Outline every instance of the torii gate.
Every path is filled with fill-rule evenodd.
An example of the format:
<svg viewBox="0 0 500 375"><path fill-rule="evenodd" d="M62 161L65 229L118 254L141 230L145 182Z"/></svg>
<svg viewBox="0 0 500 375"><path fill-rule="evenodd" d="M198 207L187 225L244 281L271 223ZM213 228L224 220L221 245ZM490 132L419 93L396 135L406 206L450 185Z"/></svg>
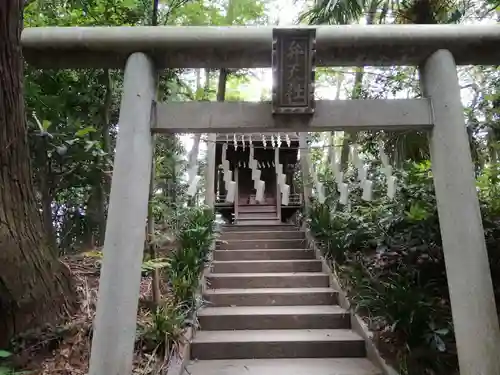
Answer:
<svg viewBox="0 0 500 375"><path fill-rule="evenodd" d="M131 375L142 257L152 156L152 132L256 132L388 129L429 129L433 172L461 375L500 375L500 334L478 201L455 64L500 64L500 25L374 25L370 26L316 26L316 63L321 66L404 65L419 65L425 99L413 100L375 100L317 101L314 115L273 116L272 103L218 103L214 102L156 103L156 70L163 68L250 68L271 66L273 31L272 27L123 27L27 28L22 35L23 52L28 61L40 67L53 68L125 68L124 86L119 119L120 128L115 159L98 302L90 364L90 375Z"/></svg>

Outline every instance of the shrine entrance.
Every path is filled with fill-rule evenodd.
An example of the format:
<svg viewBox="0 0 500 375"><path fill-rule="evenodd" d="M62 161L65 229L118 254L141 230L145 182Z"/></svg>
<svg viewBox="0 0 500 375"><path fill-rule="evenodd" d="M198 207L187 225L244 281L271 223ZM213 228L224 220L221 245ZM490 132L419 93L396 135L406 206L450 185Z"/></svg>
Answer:
<svg viewBox="0 0 500 375"><path fill-rule="evenodd" d="M288 133L247 133L221 134L216 137L215 174L215 189L216 199L215 208L227 221L235 224L248 225L254 224L259 222L265 225L277 225L289 219L291 215L302 207L302 195L293 183L298 157L298 135L294 132ZM277 173L280 169L284 173Z"/></svg>
<svg viewBox="0 0 500 375"><path fill-rule="evenodd" d="M500 28L496 25L372 25L368 26L321 26L314 29L274 29L267 27L126 27L28 28L22 34L23 54L28 61L40 67L89 68L125 68L118 137L115 158L90 366L90 375L130 375L136 326L143 243L144 245L153 146L151 133L208 133L213 142L208 144L209 162L207 181L208 203L213 207L216 191L216 134L266 133L281 134L297 132L301 151L300 164L303 186L303 201L306 206L311 192L311 173L305 137L306 132L341 130L416 130L429 132L433 173L461 375L498 375L500 367L498 352L500 334L484 237L455 64L498 64L500 60ZM273 103L204 102L160 103L156 101L156 72L163 68L250 68L272 66L274 71ZM406 65L420 66L423 99L314 101L314 63L321 66ZM228 195L216 202L232 206L238 219L238 203L252 200L252 189L243 188L239 196L236 186L247 182L248 170L239 176L240 169L226 158L221 158ZM256 199L263 208L271 201L274 189L266 189L266 180L271 187L274 180L250 158ZM287 183L285 166L278 152L279 162L274 165L276 201L290 199L291 186ZM316 191L322 188L315 180Z"/></svg>

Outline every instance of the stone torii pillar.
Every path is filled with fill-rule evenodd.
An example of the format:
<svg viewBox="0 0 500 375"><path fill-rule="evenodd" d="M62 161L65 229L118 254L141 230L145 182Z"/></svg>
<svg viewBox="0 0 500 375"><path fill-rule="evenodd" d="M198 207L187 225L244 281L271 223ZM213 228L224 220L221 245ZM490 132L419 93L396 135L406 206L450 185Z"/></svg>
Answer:
<svg viewBox="0 0 500 375"><path fill-rule="evenodd" d="M123 88L119 119L119 129L115 156L104 247L104 256L101 269L97 307L91 351L89 375L128 375L132 373L132 365L143 253L148 206L148 201L152 164L153 144L151 134L151 121L156 90L155 73L152 61L144 53L134 53L128 58L125 69Z"/></svg>
<svg viewBox="0 0 500 375"><path fill-rule="evenodd" d="M434 126L430 140L430 146L433 174L450 297L460 370L460 375L500 375L500 333L482 221L473 172L473 166L468 137L466 131L455 62L452 54L446 50L438 50L429 57L420 69L423 94L430 99L432 104Z"/></svg>

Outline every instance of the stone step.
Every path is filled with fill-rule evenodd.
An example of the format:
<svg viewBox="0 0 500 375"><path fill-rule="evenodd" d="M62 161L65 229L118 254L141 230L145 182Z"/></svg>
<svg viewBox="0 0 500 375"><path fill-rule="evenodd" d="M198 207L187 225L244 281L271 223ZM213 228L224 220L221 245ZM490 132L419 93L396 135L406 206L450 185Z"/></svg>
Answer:
<svg viewBox="0 0 500 375"><path fill-rule="evenodd" d="M322 273L313 273L227 273L224 274L220 273L216 274L212 273L206 276L206 281L211 289L224 288L242 289L255 288L297 288L320 287L329 287L329 278L328 274Z"/></svg>
<svg viewBox="0 0 500 375"><path fill-rule="evenodd" d="M251 289L226 289L206 290L203 295L204 299L213 306L293 306L316 305L333 305L338 303L338 292L331 288L253 288Z"/></svg>
<svg viewBox="0 0 500 375"><path fill-rule="evenodd" d="M238 209L239 213L258 212L258 213L265 212L272 212L276 213L277 211L277 206L275 205L238 205Z"/></svg>
<svg viewBox="0 0 500 375"><path fill-rule="evenodd" d="M258 218L248 218L242 219L238 217L237 221L237 225L241 227L244 226L253 226L258 225L269 226L277 226L279 225L283 223L278 219L272 219L264 218L266 219Z"/></svg>
<svg viewBox="0 0 500 375"><path fill-rule="evenodd" d="M305 233L298 231L274 231L273 228L268 228L268 231L254 231L232 232L228 232L222 233L220 239L224 241L233 240L249 240L254 239L254 240L277 239L305 239Z"/></svg>
<svg viewBox="0 0 500 375"><path fill-rule="evenodd" d="M212 264L212 273L273 273L306 272L322 272L322 264L320 260L312 259L288 259L286 260L257 260L235 261L214 261Z"/></svg>
<svg viewBox="0 0 500 375"><path fill-rule="evenodd" d="M247 330L280 329L346 329L350 328L350 317L348 313L339 306L322 306L252 306L230 307L209 307L201 309L198 314L201 330Z"/></svg>
<svg viewBox="0 0 500 375"><path fill-rule="evenodd" d="M268 249L264 250L217 250L212 253L215 261L233 261L256 260L281 260L304 259L314 259L315 255L312 250L302 249Z"/></svg>
<svg viewBox="0 0 500 375"><path fill-rule="evenodd" d="M251 232L260 231L269 231L270 229L267 224L262 225L258 223L254 223L254 225L248 225L242 226L237 224L231 225L226 225L222 226L223 233L228 232L232 232L253 231ZM272 226L272 231L297 231L300 229L294 225L279 223L281 224L276 224Z"/></svg>
<svg viewBox="0 0 500 375"><path fill-rule="evenodd" d="M246 250L257 249L302 249L306 248L306 243L305 239L273 239L257 240L253 239L251 240L237 240L221 241L217 243L217 249L233 250L238 249Z"/></svg>
<svg viewBox="0 0 500 375"><path fill-rule="evenodd" d="M184 375L381 375L384 373L375 367L370 361L364 358L290 358L288 359L259 359L225 360L190 361L187 365Z"/></svg>
<svg viewBox="0 0 500 375"><path fill-rule="evenodd" d="M366 356L365 344L362 338L350 330L339 329L311 330L293 329L295 330L253 330L219 331L198 331L193 339L191 347L191 358L200 360L223 359L268 358L303 358L362 357Z"/></svg>
<svg viewBox="0 0 500 375"><path fill-rule="evenodd" d="M238 212L238 220L278 220L278 217L276 211L272 212Z"/></svg>

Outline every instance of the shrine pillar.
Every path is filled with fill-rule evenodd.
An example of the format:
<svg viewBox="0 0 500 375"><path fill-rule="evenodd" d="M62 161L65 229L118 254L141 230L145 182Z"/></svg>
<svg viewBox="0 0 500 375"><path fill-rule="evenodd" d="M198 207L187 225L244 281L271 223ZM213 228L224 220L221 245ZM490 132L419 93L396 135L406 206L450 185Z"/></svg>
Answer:
<svg viewBox="0 0 500 375"><path fill-rule="evenodd" d="M500 332L490 270L474 176L473 166L463 112L455 62L452 54L447 50L438 50L427 59L420 70L423 92L431 101L432 105L434 126L430 139L430 146L433 174L450 297L460 370L460 375L500 375Z"/></svg>
<svg viewBox="0 0 500 375"><path fill-rule="evenodd" d="M215 192L216 164L216 133L209 133L207 140L207 156L206 179L205 204L207 206L212 210L214 209L216 190Z"/></svg>
<svg viewBox="0 0 500 375"><path fill-rule="evenodd" d="M307 133L301 132L299 135L300 161L301 173L303 189L303 201L305 212L308 213L310 206L310 198L312 194L312 189L310 183L310 175L309 152L307 140Z"/></svg>

